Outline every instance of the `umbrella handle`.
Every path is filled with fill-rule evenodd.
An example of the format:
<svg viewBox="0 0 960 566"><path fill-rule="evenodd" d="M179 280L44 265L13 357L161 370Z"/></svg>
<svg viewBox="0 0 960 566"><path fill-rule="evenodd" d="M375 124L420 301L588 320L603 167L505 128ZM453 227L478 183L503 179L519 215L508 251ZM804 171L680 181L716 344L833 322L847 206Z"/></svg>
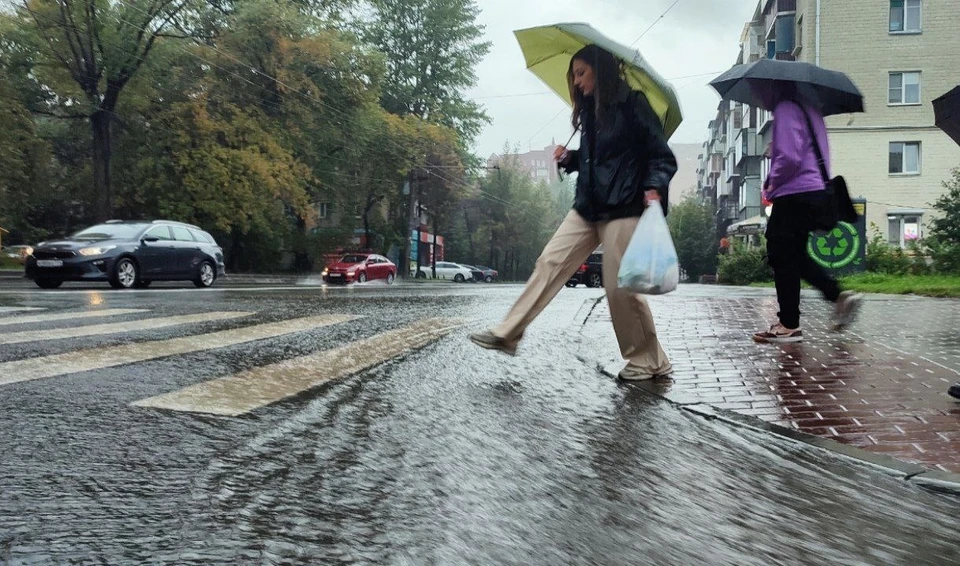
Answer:
<svg viewBox="0 0 960 566"><path fill-rule="evenodd" d="M571 135L563 146L565 150L576 134L578 130L574 130ZM559 181L563 181L564 177L559 161L557 164L558 174Z"/></svg>

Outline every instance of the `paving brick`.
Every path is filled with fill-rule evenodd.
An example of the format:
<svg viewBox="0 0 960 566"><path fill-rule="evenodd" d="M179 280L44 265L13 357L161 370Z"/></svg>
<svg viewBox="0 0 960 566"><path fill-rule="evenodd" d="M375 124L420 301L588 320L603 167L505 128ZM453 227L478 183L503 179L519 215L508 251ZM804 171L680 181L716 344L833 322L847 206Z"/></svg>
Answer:
<svg viewBox="0 0 960 566"><path fill-rule="evenodd" d="M805 343L777 345L754 345L749 336L774 318L776 307L772 290L686 285L668 296L648 297L658 328L658 335L675 368L668 395L686 402L700 402L721 407L770 422L945 471L960 472L960 405L944 393L949 385L960 380L960 341L954 329L960 327L960 300L907 297L868 296L858 322L844 335L826 331L830 306L805 290L802 303ZM581 330L604 360L619 359L606 302L601 302Z"/></svg>

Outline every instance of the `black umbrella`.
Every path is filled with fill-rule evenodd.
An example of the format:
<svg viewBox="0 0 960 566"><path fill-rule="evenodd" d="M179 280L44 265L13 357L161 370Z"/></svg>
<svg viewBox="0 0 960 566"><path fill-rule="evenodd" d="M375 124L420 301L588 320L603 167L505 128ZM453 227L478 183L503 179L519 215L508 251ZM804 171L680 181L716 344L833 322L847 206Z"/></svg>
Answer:
<svg viewBox="0 0 960 566"><path fill-rule="evenodd" d="M955 141L960 145L960 86L957 86L946 94L934 100L933 103L935 114L935 124L945 132Z"/></svg>
<svg viewBox="0 0 960 566"><path fill-rule="evenodd" d="M709 83L724 99L737 101L772 111L778 102L786 98L800 99L820 109L824 116L830 115L864 111L862 94L849 78L842 73L825 69L809 63L766 59L762 59L753 63L736 65Z"/></svg>

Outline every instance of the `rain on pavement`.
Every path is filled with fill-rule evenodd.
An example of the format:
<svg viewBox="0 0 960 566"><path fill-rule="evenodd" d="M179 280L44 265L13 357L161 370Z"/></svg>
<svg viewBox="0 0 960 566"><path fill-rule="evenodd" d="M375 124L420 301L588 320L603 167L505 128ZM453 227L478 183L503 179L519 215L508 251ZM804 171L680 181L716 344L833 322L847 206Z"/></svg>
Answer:
<svg viewBox="0 0 960 566"><path fill-rule="evenodd" d="M517 285L400 285L336 289L310 286L248 290L224 287L201 291L166 287L129 293L95 289L46 292L7 287L0 289L0 334L125 323L122 334L72 332L69 338L0 345L0 366L36 357L55 362L77 351L112 353L112 349L190 337L202 344L205 336L309 317L338 317L335 322L245 340L211 342L214 346L73 373L61 371L0 385L0 564L775 564L951 564L960 561L957 499L924 491L873 469L804 445L702 419L604 376L579 359L574 315L597 290L566 289L530 329L518 357L512 358L472 347L465 334L498 321L519 292ZM241 416L227 417L133 405L220 379L304 360L339 365L322 353L409 327L432 317L466 323L369 366L354 358L377 355L375 347L342 351L360 371L343 377L325 368L303 369L331 379L303 382L312 389L290 396L289 391ZM132 327L130 323L208 312L254 314L193 323ZM144 309L100 318L89 313L109 309ZM2 325L15 317L34 317L18 324Z"/></svg>

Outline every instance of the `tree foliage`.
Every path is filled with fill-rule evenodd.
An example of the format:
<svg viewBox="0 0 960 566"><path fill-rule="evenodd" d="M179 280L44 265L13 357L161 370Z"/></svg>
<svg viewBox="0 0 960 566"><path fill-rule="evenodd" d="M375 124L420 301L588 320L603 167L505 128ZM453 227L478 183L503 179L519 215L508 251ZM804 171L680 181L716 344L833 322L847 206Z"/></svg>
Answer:
<svg viewBox="0 0 960 566"><path fill-rule="evenodd" d="M399 46L371 30L399 31L402 3L393 0L366 4L352 0L147 0L23 0L13 12L0 12L0 221L18 240L28 242L66 233L103 217L166 218L198 223L222 240L230 269L267 268L282 263L310 268L324 251L349 245L358 227L383 251L401 246L408 235L409 200L401 190L411 177L438 230L452 229L463 199L474 198L465 149L485 118L480 108L464 99L464 90L474 82L473 68L489 47L480 41L476 6L468 0L430 0L411 4L424 27L399 39L417 42L416 65L408 66ZM316 207L328 202L340 210L336 227L319 226Z"/></svg>
<svg viewBox="0 0 960 566"><path fill-rule="evenodd" d="M701 204L692 198L688 198L671 207L671 212L667 219L677 252L680 266L690 281L696 282L702 274L716 274L719 243L716 239L714 212L709 205Z"/></svg>
<svg viewBox="0 0 960 566"><path fill-rule="evenodd" d="M943 182L944 193L934 202L934 206L942 215L934 219L931 224L931 235L941 241L953 244L960 244L960 166L952 171L951 178Z"/></svg>
<svg viewBox="0 0 960 566"><path fill-rule="evenodd" d="M490 49L490 43L480 41L484 28L475 22L480 11L473 0L370 0L374 17L363 27L365 38L386 55L387 71L382 98L384 109L397 114L410 113L424 120L444 125L456 131L465 146L474 139L488 118L478 104L465 99L463 91L476 83L475 67Z"/></svg>
<svg viewBox="0 0 960 566"><path fill-rule="evenodd" d="M572 192L568 183L552 188L542 182L535 182L514 156L516 149L505 146L497 169L488 171L486 175L477 180L477 187L466 191L467 197L461 201L454 215L450 232L449 255L467 263L487 266L499 270L502 278L508 280L524 280L531 274L536 260L549 239L553 234L572 205Z"/></svg>

